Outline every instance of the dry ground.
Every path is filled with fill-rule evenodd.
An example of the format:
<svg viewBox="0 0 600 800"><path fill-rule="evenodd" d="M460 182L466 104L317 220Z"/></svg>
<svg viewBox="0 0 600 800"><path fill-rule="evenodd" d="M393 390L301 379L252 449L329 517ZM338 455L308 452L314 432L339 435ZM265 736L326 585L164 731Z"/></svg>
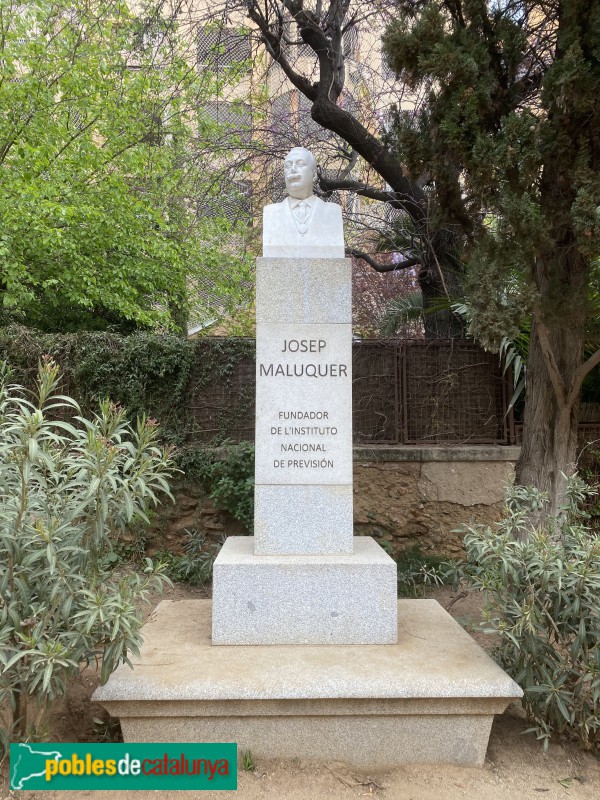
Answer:
<svg viewBox="0 0 600 800"><path fill-rule="evenodd" d="M83 791L77 793L77 800L147 800L158 797L162 800L183 800L187 797L196 797L200 800L225 800L230 797L240 800L317 800L324 798L339 800L376 796L384 800L515 800L600 800L600 759L568 743L553 742L545 756L540 745L531 734L523 734L527 727L520 706L514 705L494 722L485 766L481 768L412 765L388 771L361 773L341 763L311 763L297 760L285 761L258 761L255 772L239 772L237 792L105 792ZM102 709L89 701L97 682L94 672L86 671L73 684L68 696L51 720L51 741L95 741L99 732L92 719L102 716ZM489 645L489 639L477 630L480 610L477 598L471 597L457 601L450 612L483 645ZM74 792L8 792L7 765L4 763L0 777L0 800L76 800ZM202 591L176 586L166 594L171 600L203 595ZM430 593L445 606L452 597L449 589L443 588Z"/></svg>

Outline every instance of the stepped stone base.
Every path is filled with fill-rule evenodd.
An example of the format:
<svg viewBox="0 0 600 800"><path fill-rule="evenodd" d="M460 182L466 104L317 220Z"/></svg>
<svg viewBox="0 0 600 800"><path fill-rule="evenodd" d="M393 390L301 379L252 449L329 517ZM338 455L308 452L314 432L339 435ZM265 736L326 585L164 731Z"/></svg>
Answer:
<svg viewBox="0 0 600 800"><path fill-rule="evenodd" d="M512 699L522 696L520 688L483 652L456 622L433 600L401 600L398 604L398 644L390 646L290 646L219 647L211 644L211 602L207 600L162 601L144 628L145 644L133 671L122 665L92 697L120 719L125 742L237 742L239 750L249 749L256 758L298 758L322 761L341 760L361 768L388 767L410 762L482 765L494 714L502 712Z"/></svg>
<svg viewBox="0 0 600 800"><path fill-rule="evenodd" d="M254 537L228 537L215 562L213 572L213 607L212 642L216 645L395 644L397 636L397 565L371 537L354 537L353 553L325 555L254 555Z"/></svg>

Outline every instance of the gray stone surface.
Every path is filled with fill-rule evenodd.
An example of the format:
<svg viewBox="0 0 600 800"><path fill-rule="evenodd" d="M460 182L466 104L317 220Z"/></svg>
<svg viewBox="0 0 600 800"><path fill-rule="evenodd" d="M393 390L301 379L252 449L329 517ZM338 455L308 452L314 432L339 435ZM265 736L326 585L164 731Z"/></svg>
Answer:
<svg viewBox="0 0 600 800"><path fill-rule="evenodd" d="M143 628L144 642L140 658L133 658L134 670L123 664L92 697L120 719L126 741L236 741L238 746L264 758L307 758L321 761L341 760L367 768L417 762L481 765L484 759L492 717L521 695L521 690L434 600L402 600L398 602L398 644L389 646L321 646L211 647L211 601L162 602Z"/></svg>
<svg viewBox="0 0 600 800"><path fill-rule="evenodd" d="M470 462L501 461L516 462L520 454L520 446L454 446L450 447L438 446L385 445L355 446L353 452L354 461L373 461L424 462L432 461L443 462Z"/></svg>
<svg viewBox="0 0 600 800"><path fill-rule="evenodd" d="M351 553L353 544L353 493L351 484L343 485L291 485L285 486L255 485L255 507L254 530L255 553L262 555L285 554L321 554Z"/></svg>
<svg viewBox="0 0 600 800"><path fill-rule="evenodd" d="M490 505L503 502L504 488L513 475L513 465L508 461L479 463L465 462L443 463L439 462L423 463L418 488L423 499L429 501L448 502L468 506L480 504Z"/></svg>
<svg viewBox="0 0 600 800"><path fill-rule="evenodd" d="M320 644L393 644L396 640L396 603L397 591L395 562L369 537L356 537L352 554L326 555L254 555L252 537L229 537L213 565L213 645Z"/></svg>
<svg viewBox="0 0 600 800"><path fill-rule="evenodd" d="M256 323L344 324L350 324L352 312L351 289L351 259L292 259L258 258L256 264Z"/></svg>
<svg viewBox="0 0 600 800"><path fill-rule="evenodd" d="M249 749L257 759L300 759L319 762L344 762L361 769L390 768L409 763L450 764L465 766L483 766L494 712L455 716L445 715L382 715L376 716L347 713L348 702L340 702L336 716L298 714L298 716L262 715L259 710L256 716L192 716L121 718L121 725L125 742L151 742L158 741L181 742L237 742L239 754Z"/></svg>
<svg viewBox="0 0 600 800"><path fill-rule="evenodd" d="M351 356L350 325L295 325L262 323L257 325L256 447L256 484L348 484L352 482ZM314 348L315 352L288 352L290 348ZM310 416L304 418L292 417L297 414ZM287 371L298 375L289 378Z"/></svg>

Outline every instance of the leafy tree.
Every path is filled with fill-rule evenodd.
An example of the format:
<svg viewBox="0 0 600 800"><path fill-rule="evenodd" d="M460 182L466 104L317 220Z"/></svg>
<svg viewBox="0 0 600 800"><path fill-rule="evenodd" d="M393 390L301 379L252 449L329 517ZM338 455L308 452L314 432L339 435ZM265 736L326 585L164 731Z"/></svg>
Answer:
<svg viewBox="0 0 600 800"><path fill-rule="evenodd" d="M600 150L600 2L596 0L553 0L544 3L519 0L401 0L383 41L391 65L416 91L427 90L428 102L415 117L398 112L394 132L396 147L414 176L429 168L437 202L451 224L460 224L469 244L468 296L472 311L472 333L492 347L505 335L514 335L529 312L532 318L522 452L517 467L517 482L549 492L549 513L556 513L565 498L566 479L576 459L579 394L584 377L600 362L600 349L584 355L584 343L590 320L591 287L597 283L597 260L600 253Z"/></svg>
<svg viewBox="0 0 600 800"><path fill-rule="evenodd" d="M135 14L123 0L46 0L25 4L2 0L0 19L0 286L2 316L49 330L117 326L124 330L136 327L184 327L187 310L187 285L191 278L218 285L225 262L229 273L246 270L243 259L214 257L232 231L223 219L197 219L197 199L208 192L203 162L198 150L198 132L210 135L212 123L201 113L207 99L216 97L221 87L211 73L198 71L192 57L194 43L175 11L159 0L135 4Z"/></svg>

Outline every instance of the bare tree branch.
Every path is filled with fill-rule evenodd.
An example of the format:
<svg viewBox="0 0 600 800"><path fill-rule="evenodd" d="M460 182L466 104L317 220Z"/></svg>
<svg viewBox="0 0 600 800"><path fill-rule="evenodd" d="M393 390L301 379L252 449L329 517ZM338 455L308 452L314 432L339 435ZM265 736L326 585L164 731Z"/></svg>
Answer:
<svg viewBox="0 0 600 800"><path fill-rule="evenodd" d="M403 201L396 192L390 191L380 190L359 181L345 178L339 179L334 179L325 177L321 169L318 170L319 184L323 190L330 191L347 190L368 198L381 201L389 204L396 208L402 209L404 206Z"/></svg>
<svg viewBox="0 0 600 800"><path fill-rule="evenodd" d="M281 44L283 37L283 22L280 16L278 31L274 33L266 15L262 13L257 2L253 0L247 0L247 12L249 17L258 27L264 44L272 58L282 69L292 84L308 98L312 100L316 99L317 93L313 84L293 68L284 54Z"/></svg>
<svg viewBox="0 0 600 800"><path fill-rule="evenodd" d="M425 219L424 195L420 186L405 177L396 154L392 153L379 139L352 114L337 104L344 86L344 59L342 43L343 20L349 9L349 0L330 0L327 11L320 15L305 8L303 0L284 0L281 6L263 5L255 0L246 0L249 16L259 29L260 35L269 53L280 66L292 84L312 102L311 117L324 128L338 135L352 147L389 185L395 194L396 207L405 209L415 222L420 223ZM281 42L283 34L282 9L286 10L297 25L303 41L310 46L318 59L319 69L318 81L313 83L293 68L283 52ZM374 197L389 202L389 198Z"/></svg>
<svg viewBox="0 0 600 800"><path fill-rule="evenodd" d="M575 373L573 380L573 384L569 393L567 401L571 408L579 396L579 395L584 378L600 363L600 348L582 364L579 367Z"/></svg>
<svg viewBox="0 0 600 800"><path fill-rule="evenodd" d="M387 264L379 262L370 255L354 248L346 248L346 253L351 256L363 260L379 273L383 273L402 270L419 265L422 261L418 258L409 258L397 263Z"/></svg>

